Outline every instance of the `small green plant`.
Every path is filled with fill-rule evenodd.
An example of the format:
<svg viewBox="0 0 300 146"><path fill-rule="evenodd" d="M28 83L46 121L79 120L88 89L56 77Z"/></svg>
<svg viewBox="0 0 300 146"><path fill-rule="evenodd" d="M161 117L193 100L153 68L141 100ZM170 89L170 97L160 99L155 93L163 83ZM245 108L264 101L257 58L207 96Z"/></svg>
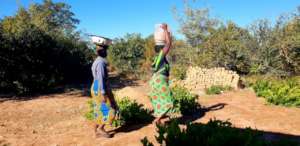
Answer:
<svg viewBox="0 0 300 146"><path fill-rule="evenodd" d="M144 137L141 141L141 142L143 145L144 146L152 146L154 145L150 142L149 141L147 138L148 137Z"/></svg>
<svg viewBox="0 0 300 146"><path fill-rule="evenodd" d="M172 88L172 92L174 100L175 111L177 112L181 112L181 114L185 115L189 115L193 113L197 110L198 106L199 106L197 102L197 95L190 93L191 92L187 89L183 87L177 86L176 86Z"/></svg>
<svg viewBox="0 0 300 146"><path fill-rule="evenodd" d="M241 79L243 83L246 87L251 87L258 81L264 80L265 81L275 81L280 79L279 77L272 75L246 75L248 76L243 76Z"/></svg>
<svg viewBox="0 0 300 146"><path fill-rule="evenodd" d="M129 98L127 97L125 97L123 98L117 102L119 107L120 113L120 120L124 122L124 124L134 124L145 123L150 121L154 118L151 115L151 111L147 109L144 109L142 104L137 103L134 99L134 101L129 100Z"/></svg>
<svg viewBox="0 0 300 146"><path fill-rule="evenodd" d="M214 85L215 86L211 86L211 87L206 89L206 93L209 95L218 94L220 94L224 91L232 90L232 87L228 86L224 86Z"/></svg>
<svg viewBox="0 0 300 146"><path fill-rule="evenodd" d="M182 145L192 146L196 145L203 146L275 146L273 145L280 146L292 146L298 144L289 140L285 141L281 140L275 141L268 141L263 139L262 133L257 131L250 128L242 129L232 127L231 123L227 121L213 120L209 121L206 125L198 123L189 123L185 125L187 127L184 129L180 128L179 123L175 120L171 121L171 123L167 125L157 125L157 133L156 140L160 145L169 146L184 146ZM148 141L147 137L141 140L141 141L144 146L149 146L154 145Z"/></svg>
<svg viewBox="0 0 300 146"><path fill-rule="evenodd" d="M260 80L258 81L252 86L254 90L256 93L256 95L262 97L262 96L266 96L266 97L270 95L271 91L270 88L271 90L271 83L268 81L264 80Z"/></svg>
<svg viewBox="0 0 300 146"><path fill-rule="evenodd" d="M128 99L130 98L127 97L125 97L120 100L117 101L119 108L118 114L119 118L115 119L113 122L113 126L117 127L120 126L127 124L136 124L148 122L152 120L153 118L151 115L151 114L150 110L144 109L142 104L138 104L135 100L133 101ZM87 120L92 120L94 119L93 108L93 102L92 100L88 100L87 102L89 107L89 109L84 115Z"/></svg>
<svg viewBox="0 0 300 146"><path fill-rule="evenodd" d="M264 97L267 101L268 102L277 105L289 106L293 106L300 107L300 85L298 81L294 79L287 79L289 80L272 81L268 81L264 80L258 81L252 86L257 96L262 97Z"/></svg>

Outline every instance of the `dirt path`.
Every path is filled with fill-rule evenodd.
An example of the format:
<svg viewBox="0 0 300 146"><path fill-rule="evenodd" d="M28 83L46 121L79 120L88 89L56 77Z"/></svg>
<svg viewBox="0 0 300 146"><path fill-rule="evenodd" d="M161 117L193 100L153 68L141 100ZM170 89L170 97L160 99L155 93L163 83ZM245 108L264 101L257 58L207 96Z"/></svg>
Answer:
<svg viewBox="0 0 300 146"><path fill-rule="evenodd" d="M154 141L155 126L149 125L136 125L115 135L113 139L94 138L91 125L82 116L85 111L88 98L77 93L69 93L49 95L26 101L7 101L0 103L0 146L7 144L14 146L49 146L67 146L71 145L76 146L137 146L141 145L140 140L146 136L152 141ZM264 131L281 133L300 136L300 108L287 108L276 106L266 105L263 99L257 98L253 92L249 90L241 90L227 93L216 96L201 96L199 102L202 106L209 107L215 106L217 108L212 108L199 117L195 122L206 122L211 118L215 118L223 120L230 120L236 126L241 128L248 127L256 128ZM146 96L148 86L144 85L123 88L115 93L119 97L128 96L143 104L148 108L152 108Z"/></svg>

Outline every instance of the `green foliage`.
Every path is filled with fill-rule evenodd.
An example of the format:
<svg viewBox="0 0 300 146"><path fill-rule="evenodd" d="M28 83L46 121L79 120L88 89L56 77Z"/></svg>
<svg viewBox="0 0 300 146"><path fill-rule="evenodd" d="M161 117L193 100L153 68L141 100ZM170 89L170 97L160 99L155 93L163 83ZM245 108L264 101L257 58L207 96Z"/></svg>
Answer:
<svg viewBox="0 0 300 146"><path fill-rule="evenodd" d="M120 100L117 101L117 103L119 107L119 118L115 119L113 122L113 126L117 127L119 126L133 124L138 124L150 122L153 118L150 111L147 109L143 108L143 105L138 103L134 100L134 101L129 100L129 98L127 97L125 97ZM92 100L88 100L87 105L88 103L88 110L84 115L84 117L88 120L92 120L94 119L93 108L93 102Z"/></svg>
<svg viewBox="0 0 300 146"><path fill-rule="evenodd" d="M243 84L247 87L252 87L257 81L262 80L271 81L280 80L280 78L276 76L272 75L268 74L270 75L263 75L257 74L259 75L252 75L242 76L241 79Z"/></svg>
<svg viewBox="0 0 300 146"><path fill-rule="evenodd" d="M44 92L55 86L73 83L78 83L83 81L87 81L90 74L89 70L92 59L92 51L88 49L86 42L82 41L78 32L73 31L78 21L70 10L70 6L63 3L54 3L50 0L46 0L40 4L32 4L28 10L21 7L14 16L4 17L0 22L0 87L1 91L6 92L24 95L32 94L38 92Z"/></svg>
<svg viewBox="0 0 300 146"><path fill-rule="evenodd" d="M87 101L88 109L88 110L84 115L84 117L88 120L94 120L95 116L94 118L93 109L93 99L92 101L91 99Z"/></svg>
<svg viewBox="0 0 300 146"><path fill-rule="evenodd" d="M59 2L55 3L51 0L44 0L42 5L40 4L31 4L28 10L29 12L32 16L32 23L37 26L42 30L53 35L63 33L72 33L75 28L76 30L76 24L78 24L79 20L75 18L74 17L75 14L71 11L70 10L71 7L65 3Z"/></svg>
<svg viewBox="0 0 300 146"><path fill-rule="evenodd" d="M220 94L224 91L232 90L232 87L228 86L227 86L214 85L206 89L206 94L210 95L215 94Z"/></svg>
<svg viewBox="0 0 300 146"><path fill-rule="evenodd" d="M171 89L174 100L175 111L180 112L181 112L182 115L190 115L194 113L199 107L197 106L199 106L197 102L197 95L192 94L189 90L183 87L177 86L176 86Z"/></svg>
<svg viewBox="0 0 300 146"><path fill-rule="evenodd" d="M292 74L299 74L300 70L300 18L300 10L298 7L298 11L295 12L297 13L291 13L285 16L283 15L279 18L276 24L274 29L275 41L273 45L274 48L279 48L280 60L281 65L280 63L279 69Z"/></svg>
<svg viewBox="0 0 300 146"><path fill-rule="evenodd" d="M300 54L299 50L300 44L299 45L300 35L300 28L299 11L297 15L289 14L285 16L280 16L276 23L276 24L273 28L268 20L260 20L251 25L250 31L252 32L255 39L255 43L252 50L253 50L252 54L253 58L253 66L258 66L257 71L264 74L268 73L269 74L273 74L281 76L286 76L299 73Z"/></svg>
<svg viewBox="0 0 300 146"><path fill-rule="evenodd" d="M155 45L154 38L153 40L154 36L152 35L151 35L146 38L145 39L145 49L144 54L145 58L144 62L145 68L146 66L149 71L149 67L150 68L153 61L153 57L155 56L155 50L154 52Z"/></svg>
<svg viewBox="0 0 300 146"><path fill-rule="evenodd" d="M300 107L300 83L295 80L291 79L289 80L275 81L271 81L261 80L256 82L253 86L254 91L255 91L257 96L263 97L266 98L267 102L277 105L289 106L293 106Z"/></svg>
<svg viewBox="0 0 300 146"><path fill-rule="evenodd" d="M171 71L171 75L173 76L178 80L184 80L186 76L186 71L187 71L186 67L182 66L172 66Z"/></svg>
<svg viewBox="0 0 300 146"><path fill-rule="evenodd" d="M145 123L150 121L154 118L151 116L151 112L147 109L144 109L142 104L137 103L134 99L134 101L129 100L129 98L127 97L125 97L118 101L118 105L119 107L121 120L125 122L125 124L136 124Z"/></svg>
<svg viewBox="0 0 300 146"><path fill-rule="evenodd" d="M218 29L212 34L211 34L203 44L203 46L202 46L204 50L199 53L204 54L214 54L212 55L208 55L209 60L206 60L209 62L203 62L201 63L205 63L209 66L213 67L217 66L236 71L239 73L249 73L250 67L250 59L249 52L250 46L248 43L251 38L251 37L247 30L244 29L239 27L235 24L233 22L229 22L226 26L223 26Z"/></svg>
<svg viewBox="0 0 300 146"><path fill-rule="evenodd" d="M141 141L141 142L143 145L144 146L155 146L150 142L149 141L147 138L148 137L144 137Z"/></svg>
<svg viewBox="0 0 300 146"><path fill-rule="evenodd" d="M180 56L183 60L177 60L172 64L180 64L186 60L185 65L194 65L211 68L212 67L224 67L228 69L236 71L241 74L266 74L275 75L281 77L286 76L299 75L300 67L300 19L300 8L295 12L290 13L280 16L274 25L267 19L258 20L253 23L247 28L241 28L229 20L227 24L211 16L208 8L197 7L191 6L189 2L185 1L182 15L176 10L174 11L180 26L180 31L185 37L187 41L187 46L184 48L185 52L175 56Z"/></svg>
<svg viewBox="0 0 300 146"><path fill-rule="evenodd" d="M124 72L131 73L135 73L141 66L142 62L141 62L144 58L145 42L143 38L142 38L140 34L127 34L122 38L118 38L114 40L114 44L110 47L109 52L109 59L112 63L119 71Z"/></svg>
<svg viewBox="0 0 300 146"><path fill-rule="evenodd" d="M168 55L168 59L170 62L172 67L183 67L185 68L190 65L195 63L194 60L195 62L194 58L197 57L198 54L195 54L195 49L190 46L189 45L186 41L182 40L178 40L174 38L172 40L172 48Z"/></svg>
<svg viewBox="0 0 300 146"><path fill-rule="evenodd" d="M212 18L209 14L209 9L207 8L199 8L193 9L188 2L189 1L184 1L184 6L183 15L180 14L178 10L174 9L175 17L176 18L180 25L180 30L179 30L186 38L188 43L193 47L195 47L202 43L207 37L208 36L219 26L220 22L218 19Z"/></svg>
<svg viewBox="0 0 300 146"><path fill-rule="evenodd" d="M222 90L222 87L220 86L213 86L211 87L207 89L206 88L206 93L210 95L213 94L221 94Z"/></svg>
<svg viewBox="0 0 300 146"><path fill-rule="evenodd" d="M275 141L267 141L262 138L262 134L258 131L247 128L243 130L237 128L233 128L231 123L227 121L225 122L218 120L210 120L206 125L197 123L191 123L187 124L185 129L181 129L177 121L173 121L168 125L161 126L157 125L158 131L157 129L158 136L156 136L156 140L160 145L171 146L181 146L186 145L193 146L191 145L208 146L275 146L273 145L282 146L288 146L297 145L297 143L290 141L285 141L281 140ZM145 137L142 141L145 146L154 145L146 139Z"/></svg>
<svg viewBox="0 0 300 146"><path fill-rule="evenodd" d="M271 24L268 20L264 19L255 22L250 26L249 30L253 35L253 41L251 45L252 46L251 51L251 61L252 61L250 73L253 74L271 74L276 75L284 73L279 69L281 56L280 58L279 48L271 46L276 43L275 41L275 37L276 37L273 31Z"/></svg>

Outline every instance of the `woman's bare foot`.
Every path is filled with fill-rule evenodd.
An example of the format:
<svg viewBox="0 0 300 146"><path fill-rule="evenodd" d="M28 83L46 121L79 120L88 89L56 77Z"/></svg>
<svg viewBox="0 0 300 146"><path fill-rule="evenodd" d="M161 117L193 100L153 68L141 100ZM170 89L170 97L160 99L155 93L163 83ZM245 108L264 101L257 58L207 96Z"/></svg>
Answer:
<svg viewBox="0 0 300 146"><path fill-rule="evenodd" d="M162 125L164 125L169 122L170 119L168 117L164 117L166 118L163 118L160 120Z"/></svg>
<svg viewBox="0 0 300 146"><path fill-rule="evenodd" d="M99 130L96 134L96 138L104 137L105 138L112 138L112 135L105 131L101 130Z"/></svg>
<svg viewBox="0 0 300 146"><path fill-rule="evenodd" d="M97 128L96 127L95 132L96 138L103 137L107 138L111 138L112 136L112 135L105 131L104 126L106 125L102 125L101 127L100 125L100 129L98 125Z"/></svg>

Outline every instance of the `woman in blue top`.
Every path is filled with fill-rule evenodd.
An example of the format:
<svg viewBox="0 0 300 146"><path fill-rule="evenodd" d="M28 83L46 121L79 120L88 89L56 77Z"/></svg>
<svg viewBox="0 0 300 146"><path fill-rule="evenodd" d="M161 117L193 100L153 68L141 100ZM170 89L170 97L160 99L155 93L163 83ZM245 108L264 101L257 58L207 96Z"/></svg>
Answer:
<svg viewBox="0 0 300 146"><path fill-rule="evenodd" d="M92 72L94 80L91 88L91 92L93 103L94 118L95 126L95 132L97 137L100 136L109 138L113 136L109 134L109 133L105 131L105 125L107 125L111 126L113 120L115 119L116 111L118 108L109 85L108 81L107 60L105 59L107 56L107 50L108 46L104 45L97 45L96 50L98 56L93 63L92 68Z"/></svg>

